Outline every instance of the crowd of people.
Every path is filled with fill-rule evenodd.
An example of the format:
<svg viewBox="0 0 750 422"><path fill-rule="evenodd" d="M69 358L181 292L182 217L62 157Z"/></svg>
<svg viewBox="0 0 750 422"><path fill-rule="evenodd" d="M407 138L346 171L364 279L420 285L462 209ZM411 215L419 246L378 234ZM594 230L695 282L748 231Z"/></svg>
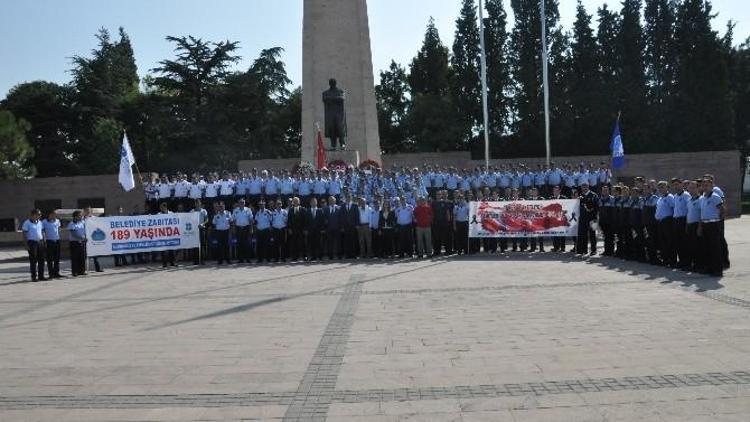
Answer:
<svg viewBox="0 0 750 422"><path fill-rule="evenodd" d="M306 169L275 173L269 170L202 175L153 175L144 184L146 213L196 212L200 214L201 248L184 253L183 258L199 265L212 258L219 264L350 259L418 258L441 255L489 253L515 251L545 252L545 243L551 242L552 252L565 252L572 242L571 253L594 255L598 250L598 236L604 239L603 254L719 276L729 263L724 231L724 195L709 174L694 180L655 181L636 177L631 186L612 183L612 175L606 163L575 165L501 166L469 170L438 166L384 170L377 168ZM581 200L578 236L571 239L559 238L469 239L469 201L528 201L569 198ZM32 279L43 279L43 243L60 242L53 216L43 221L35 210L23 228L31 262ZM130 263L161 261L163 266L176 265L175 251L130 254ZM46 247L49 275L59 276L59 256ZM85 257L85 233L78 226L68 226L71 243L80 242ZM115 265L128 265L128 256L115 256ZM80 261L73 262L73 275L82 274Z"/></svg>

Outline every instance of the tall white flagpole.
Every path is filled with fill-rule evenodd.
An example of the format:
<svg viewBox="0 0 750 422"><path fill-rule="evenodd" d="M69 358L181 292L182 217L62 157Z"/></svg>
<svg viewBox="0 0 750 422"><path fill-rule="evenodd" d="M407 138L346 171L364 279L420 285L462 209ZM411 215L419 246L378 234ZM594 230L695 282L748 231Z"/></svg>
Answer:
<svg viewBox="0 0 750 422"><path fill-rule="evenodd" d="M541 10L540 16L541 24L542 56L543 76L544 107L545 127L546 160L547 165L549 166L551 161L550 132L549 101L548 67L548 47L546 37L546 21L545 0L540 0Z"/></svg>
<svg viewBox="0 0 750 422"><path fill-rule="evenodd" d="M489 158L490 154L489 149L489 126L488 105L487 72L486 53L483 14L483 0L479 0L479 5L478 9L479 13L480 31L480 38L481 56L480 54L481 68L482 100L483 106L484 133L485 149L485 165L486 171L489 171Z"/></svg>

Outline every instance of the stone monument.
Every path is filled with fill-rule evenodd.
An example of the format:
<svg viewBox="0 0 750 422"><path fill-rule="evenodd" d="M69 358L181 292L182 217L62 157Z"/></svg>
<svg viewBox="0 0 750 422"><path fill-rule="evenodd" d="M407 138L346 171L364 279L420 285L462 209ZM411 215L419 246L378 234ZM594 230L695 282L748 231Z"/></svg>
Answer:
<svg viewBox="0 0 750 422"><path fill-rule="evenodd" d="M325 109L321 94L329 89L329 80L335 79L339 88L343 89L345 96L345 135L346 151L327 152L328 161L341 160L348 162L371 160L381 163L381 159L368 19L366 0L304 0L303 44L302 121L303 135L301 149L302 161L314 163L316 157L317 135L316 123L325 131ZM325 142L326 149L330 147L330 142Z"/></svg>

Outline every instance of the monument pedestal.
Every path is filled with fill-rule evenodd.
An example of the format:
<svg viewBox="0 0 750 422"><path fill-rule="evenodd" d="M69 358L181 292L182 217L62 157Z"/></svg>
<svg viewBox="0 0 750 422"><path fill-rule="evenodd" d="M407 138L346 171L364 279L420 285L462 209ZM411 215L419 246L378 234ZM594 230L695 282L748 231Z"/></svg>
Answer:
<svg viewBox="0 0 750 422"><path fill-rule="evenodd" d="M344 162L347 166L350 165L358 166L361 160L360 155L358 150L327 150L326 153L326 158L327 162L326 164L334 162Z"/></svg>
<svg viewBox="0 0 750 422"><path fill-rule="evenodd" d="M303 162L314 162L317 149L317 122L324 131L325 113L322 93L329 89L329 79L334 78L345 92L344 108L346 113L347 147L359 152L361 161L370 160L381 162L381 155L368 17L366 0L304 0L303 38L302 127L301 158ZM347 163L356 163L348 151L344 156ZM329 160L338 153L329 152Z"/></svg>

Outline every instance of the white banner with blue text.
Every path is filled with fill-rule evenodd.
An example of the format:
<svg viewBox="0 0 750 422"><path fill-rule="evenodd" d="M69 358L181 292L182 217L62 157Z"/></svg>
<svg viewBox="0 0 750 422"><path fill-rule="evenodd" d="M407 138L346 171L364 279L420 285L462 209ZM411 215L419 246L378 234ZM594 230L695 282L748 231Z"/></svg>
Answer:
<svg viewBox="0 0 750 422"><path fill-rule="evenodd" d="M93 217L86 220L87 252L88 257L159 251L169 250L198 248L200 244L199 219L200 213L174 213L153 215L131 216Z"/></svg>

